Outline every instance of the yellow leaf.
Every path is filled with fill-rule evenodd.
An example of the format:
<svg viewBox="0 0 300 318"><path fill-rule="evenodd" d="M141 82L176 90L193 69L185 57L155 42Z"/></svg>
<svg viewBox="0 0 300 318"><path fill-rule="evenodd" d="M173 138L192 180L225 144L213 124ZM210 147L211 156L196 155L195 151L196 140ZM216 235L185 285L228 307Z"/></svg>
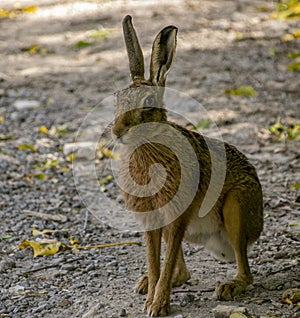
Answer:
<svg viewBox="0 0 300 318"><path fill-rule="evenodd" d="M64 172L68 172L69 170L69 168L67 167L61 167L61 171Z"/></svg>
<svg viewBox="0 0 300 318"><path fill-rule="evenodd" d="M49 241L50 240L46 241L37 242L24 240L24 241L20 243L19 248L22 249L23 249L29 246L33 248L34 253L34 257L48 255L53 255L57 253L59 251L63 244L60 242L53 242L53 240Z"/></svg>
<svg viewBox="0 0 300 318"><path fill-rule="evenodd" d="M70 239L69 240L71 245L77 245L78 243L78 239L75 237L70 236Z"/></svg>
<svg viewBox="0 0 300 318"><path fill-rule="evenodd" d="M42 235L50 235L56 232L58 231L56 230L45 229L42 231L40 231L34 227L32 227L32 234L33 236Z"/></svg>
<svg viewBox="0 0 300 318"><path fill-rule="evenodd" d="M29 150L34 152L35 150L36 152L36 146L35 146L28 144L20 144L18 147L18 149L24 151Z"/></svg>
<svg viewBox="0 0 300 318"><path fill-rule="evenodd" d="M103 185L104 184L108 183L109 182L113 179L112 175L109 175L105 177L98 180L99 184Z"/></svg>
<svg viewBox="0 0 300 318"><path fill-rule="evenodd" d="M298 29L293 32L293 36L296 38L300 38L300 29Z"/></svg>
<svg viewBox="0 0 300 318"><path fill-rule="evenodd" d="M73 162L72 161L74 157L74 153L70 153L67 157L67 161L69 162Z"/></svg>
<svg viewBox="0 0 300 318"><path fill-rule="evenodd" d="M26 13L33 13L37 11L38 9L38 7L36 6L29 6L22 9L22 11Z"/></svg>
<svg viewBox="0 0 300 318"><path fill-rule="evenodd" d="M293 41L294 40L294 36L291 34L285 34L281 36L281 40L285 42Z"/></svg>
<svg viewBox="0 0 300 318"><path fill-rule="evenodd" d="M41 125L43 126L40 126L39 131L40 133L48 135L49 133L49 131L45 125Z"/></svg>
<svg viewBox="0 0 300 318"><path fill-rule="evenodd" d="M9 17L10 13L10 11L5 9L0 8L0 17Z"/></svg>
<svg viewBox="0 0 300 318"><path fill-rule="evenodd" d="M100 144L99 147L100 154L101 153L105 156L109 158L116 159L116 161L119 157L119 154L114 153L109 149L105 147Z"/></svg>
<svg viewBox="0 0 300 318"><path fill-rule="evenodd" d="M5 118L2 116L0 116L0 123L4 123L5 122Z"/></svg>
<svg viewBox="0 0 300 318"><path fill-rule="evenodd" d="M31 47L28 48L28 52L31 54L36 54L38 49L38 44L37 43L33 43L31 46Z"/></svg>

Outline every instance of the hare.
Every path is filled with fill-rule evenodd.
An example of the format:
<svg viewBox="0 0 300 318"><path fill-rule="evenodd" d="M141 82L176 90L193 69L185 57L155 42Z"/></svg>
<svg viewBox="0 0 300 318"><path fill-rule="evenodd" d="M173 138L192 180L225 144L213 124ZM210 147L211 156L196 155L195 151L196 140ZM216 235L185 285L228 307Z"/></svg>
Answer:
<svg viewBox="0 0 300 318"><path fill-rule="evenodd" d="M131 16L127 15L122 22L132 81L130 87L116 93L116 115L112 129L112 137L121 144L119 181L126 208L134 212L145 228L145 233L148 275L143 275L137 286L138 293L147 293L145 309L150 317L162 317L170 314L170 295L172 287L184 284L191 276L185 264L181 241L185 240L202 245L219 257L237 263L237 273L235 278L216 287L216 296L222 300L230 300L245 290L253 281L249 266L247 255L247 248L257 240L263 228L263 199L261 186L255 170L247 158L232 145L207 137L169 121L163 99L166 78L174 58L176 46L177 28L173 26L168 26L161 30L154 40L152 49L149 80L144 78L144 60L138 39L132 24ZM199 213L214 172L218 175L218 168L225 166L225 173L219 193L215 194L215 202L209 211L204 214ZM160 269L161 243L162 237L166 244L166 250L163 265ZM225 156L221 156L223 148Z"/></svg>

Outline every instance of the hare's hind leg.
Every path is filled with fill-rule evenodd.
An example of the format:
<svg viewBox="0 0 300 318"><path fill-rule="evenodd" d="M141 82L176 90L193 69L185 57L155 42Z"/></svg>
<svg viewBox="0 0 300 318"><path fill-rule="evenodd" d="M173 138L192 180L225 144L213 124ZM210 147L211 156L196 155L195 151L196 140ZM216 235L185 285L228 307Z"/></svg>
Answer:
<svg viewBox="0 0 300 318"><path fill-rule="evenodd" d="M253 282L253 279L250 270L247 254L248 239L247 218L247 212L245 212L246 207L240 202L244 199L242 191L232 191L226 196L223 208L223 213L225 232L234 250L237 264L237 274L234 279L221 284L217 287L215 292L218 298L224 300L232 300L237 295L245 291L246 287Z"/></svg>

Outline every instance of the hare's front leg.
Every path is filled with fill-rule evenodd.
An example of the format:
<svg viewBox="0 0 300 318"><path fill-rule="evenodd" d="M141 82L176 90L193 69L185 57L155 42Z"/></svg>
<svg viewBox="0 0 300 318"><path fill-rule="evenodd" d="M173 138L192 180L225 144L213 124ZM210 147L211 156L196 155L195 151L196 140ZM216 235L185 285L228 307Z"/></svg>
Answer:
<svg viewBox="0 0 300 318"><path fill-rule="evenodd" d="M149 316L154 317L161 317L168 316L170 312L170 296L172 285L172 279L177 258L179 254L184 233L181 227L177 224L173 226L171 223L170 227L169 236L167 240L166 254L163 266L160 275L159 279L156 286L154 298L152 303L147 309Z"/></svg>
<svg viewBox="0 0 300 318"><path fill-rule="evenodd" d="M155 290L158 281L160 276L160 259L161 245L161 241L162 229L150 231L145 232L146 248L147 259L148 279L148 291L146 301L144 307L147 312L152 303L154 298Z"/></svg>
<svg viewBox="0 0 300 318"><path fill-rule="evenodd" d="M182 246L181 246L177 257L176 264L173 275L172 280L172 287L176 287L181 285L183 284L190 279L191 276L186 266L183 253ZM148 290L148 274L144 274L140 279L136 287L136 291L140 294L147 294ZM165 242L168 244L169 232L165 229L163 229L163 233L162 234Z"/></svg>

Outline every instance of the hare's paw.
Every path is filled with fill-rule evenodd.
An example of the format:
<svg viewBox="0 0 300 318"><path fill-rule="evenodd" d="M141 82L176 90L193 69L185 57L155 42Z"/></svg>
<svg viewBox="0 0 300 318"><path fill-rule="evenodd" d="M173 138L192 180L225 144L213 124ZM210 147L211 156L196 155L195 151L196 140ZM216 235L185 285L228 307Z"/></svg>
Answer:
<svg viewBox="0 0 300 318"><path fill-rule="evenodd" d="M244 292L248 284L244 281L235 279L218 285L215 291L215 294L219 300L224 300L226 301L233 300L235 296L236 296Z"/></svg>
<svg viewBox="0 0 300 318"><path fill-rule="evenodd" d="M185 267L182 271L175 271L175 272L172 279L172 287L176 287L181 285L185 283L189 280L191 276L189 272Z"/></svg>
<svg viewBox="0 0 300 318"><path fill-rule="evenodd" d="M144 274L140 279L138 283L135 288L135 291L140 294L147 294L148 290L148 278L147 274Z"/></svg>
<svg viewBox="0 0 300 318"><path fill-rule="evenodd" d="M160 297L162 298L156 299L154 300L151 305L147 307L147 312L150 317L165 317L169 315L170 313L170 302L164 297Z"/></svg>

